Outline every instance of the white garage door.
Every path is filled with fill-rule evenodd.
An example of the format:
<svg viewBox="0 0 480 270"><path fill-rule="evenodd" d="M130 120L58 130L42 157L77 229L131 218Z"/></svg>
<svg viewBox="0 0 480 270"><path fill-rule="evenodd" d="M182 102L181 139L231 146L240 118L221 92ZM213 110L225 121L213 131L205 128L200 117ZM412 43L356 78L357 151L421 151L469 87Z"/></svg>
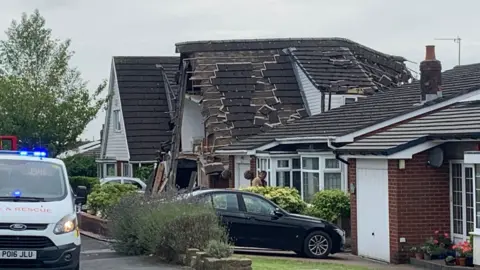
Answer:
<svg viewBox="0 0 480 270"><path fill-rule="evenodd" d="M389 218L388 203L388 160L362 159L358 159L356 172L357 180L356 184L357 194L357 235L358 255L387 262L390 262Z"/></svg>

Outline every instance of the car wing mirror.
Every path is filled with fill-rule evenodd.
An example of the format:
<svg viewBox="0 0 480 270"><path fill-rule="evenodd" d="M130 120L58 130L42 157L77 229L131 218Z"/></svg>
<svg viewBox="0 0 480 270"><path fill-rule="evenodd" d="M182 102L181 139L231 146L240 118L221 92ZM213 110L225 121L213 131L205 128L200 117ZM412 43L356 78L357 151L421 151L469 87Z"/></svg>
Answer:
<svg viewBox="0 0 480 270"><path fill-rule="evenodd" d="M272 215L276 217L281 217L285 214L278 208L277 208L273 211Z"/></svg>

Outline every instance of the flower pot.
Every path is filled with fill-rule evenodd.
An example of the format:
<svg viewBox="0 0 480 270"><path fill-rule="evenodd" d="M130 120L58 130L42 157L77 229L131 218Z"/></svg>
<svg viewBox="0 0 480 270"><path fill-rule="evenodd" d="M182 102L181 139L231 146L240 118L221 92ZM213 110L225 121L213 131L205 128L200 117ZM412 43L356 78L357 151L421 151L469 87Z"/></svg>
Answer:
<svg viewBox="0 0 480 270"><path fill-rule="evenodd" d="M461 257L459 258L458 259L458 265L461 266L466 266L466 259L465 257Z"/></svg>
<svg viewBox="0 0 480 270"><path fill-rule="evenodd" d="M424 259L427 260L431 260L432 259L431 254L427 253L424 253Z"/></svg>
<svg viewBox="0 0 480 270"><path fill-rule="evenodd" d="M424 257L424 253L420 253L419 252L415 253L415 258L419 260L422 260Z"/></svg>
<svg viewBox="0 0 480 270"><path fill-rule="evenodd" d="M466 257L466 266L474 266L473 261L473 257Z"/></svg>

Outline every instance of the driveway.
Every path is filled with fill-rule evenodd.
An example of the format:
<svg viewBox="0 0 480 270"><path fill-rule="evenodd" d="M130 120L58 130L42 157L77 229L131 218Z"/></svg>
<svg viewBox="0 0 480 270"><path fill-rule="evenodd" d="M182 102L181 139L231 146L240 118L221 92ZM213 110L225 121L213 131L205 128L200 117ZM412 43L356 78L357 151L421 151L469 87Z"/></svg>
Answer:
<svg viewBox="0 0 480 270"><path fill-rule="evenodd" d="M93 269L98 270L175 270L182 269L181 267L173 266L153 261L143 257L129 257L118 255L111 249L107 243L83 236L82 237L81 270L89 270Z"/></svg>

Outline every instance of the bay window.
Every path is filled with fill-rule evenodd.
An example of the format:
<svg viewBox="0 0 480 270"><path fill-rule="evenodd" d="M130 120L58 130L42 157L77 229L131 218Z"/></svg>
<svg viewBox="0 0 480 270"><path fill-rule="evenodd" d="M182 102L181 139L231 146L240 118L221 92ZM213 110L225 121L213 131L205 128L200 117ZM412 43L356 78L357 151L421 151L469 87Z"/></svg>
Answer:
<svg viewBox="0 0 480 270"><path fill-rule="evenodd" d="M298 190L302 198L307 201L311 200L314 194L323 189L338 189L345 190L346 186L345 182L346 178L345 174L346 166L334 157L329 155L304 155L306 156L286 157L271 157L271 163L269 158L261 158L257 159L257 170L266 170L270 177L268 177L269 185L274 186L278 186L294 188Z"/></svg>

